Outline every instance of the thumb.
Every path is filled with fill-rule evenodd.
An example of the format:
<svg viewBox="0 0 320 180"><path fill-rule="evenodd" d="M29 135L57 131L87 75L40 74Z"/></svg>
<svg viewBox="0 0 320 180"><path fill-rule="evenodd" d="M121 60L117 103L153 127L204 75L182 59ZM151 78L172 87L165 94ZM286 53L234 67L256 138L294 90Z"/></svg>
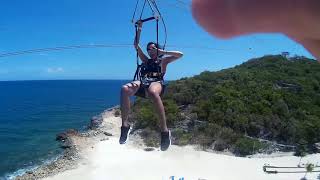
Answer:
<svg viewBox="0 0 320 180"><path fill-rule="evenodd" d="M201 26L210 33L222 38L229 38L235 36L252 33L265 32L280 32L292 37L300 42L317 57L320 57L319 51L320 47L320 0L193 0L192 6L193 14L195 18Z"/></svg>

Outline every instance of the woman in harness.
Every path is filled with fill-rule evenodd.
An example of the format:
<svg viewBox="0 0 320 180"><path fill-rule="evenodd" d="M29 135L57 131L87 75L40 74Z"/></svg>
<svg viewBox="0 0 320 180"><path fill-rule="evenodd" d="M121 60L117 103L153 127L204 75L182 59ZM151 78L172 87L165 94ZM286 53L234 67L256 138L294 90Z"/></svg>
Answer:
<svg viewBox="0 0 320 180"><path fill-rule="evenodd" d="M139 41L142 28L142 21L138 21L137 24L138 28L137 33L135 39L134 46L142 62L140 73L140 79L127 84L122 87L121 92L121 112L122 120L121 135L119 141L120 144L124 144L127 142L128 136L130 132L130 126L128 120L128 115L130 111L130 96L141 95L150 98L155 106L158 116L160 120L161 138L161 150L164 151L168 149L171 143L171 136L170 132L167 127L166 123L166 119L164 107L161 99L161 95L163 91L163 85L164 77L168 64L182 57L183 53L176 51L166 51L162 50L158 44L153 42L148 43L147 48L147 52L150 58L145 54L139 45Z"/></svg>

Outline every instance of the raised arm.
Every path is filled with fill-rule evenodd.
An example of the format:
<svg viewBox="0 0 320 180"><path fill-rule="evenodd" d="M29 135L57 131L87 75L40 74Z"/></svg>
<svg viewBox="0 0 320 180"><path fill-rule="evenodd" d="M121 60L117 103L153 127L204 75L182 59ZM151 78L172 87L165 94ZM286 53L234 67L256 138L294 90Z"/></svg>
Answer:
<svg viewBox="0 0 320 180"><path fill-rule="evenodd" d="M143 52L139 44L141 31L142 29L142 22L140 21L139 20L137 24L138 28L134 42L134 46L140 58L143 62L145 62L149 59L148 58Z"/></svg>
<svg viewBox="0 0 320 180"><path fill-rule="evenodd" d="M183 56L183 53L178 51L169 51L159 50L159 54L164 55L163 62L167 64L168 64L176 60L177 60Z"/></svg>

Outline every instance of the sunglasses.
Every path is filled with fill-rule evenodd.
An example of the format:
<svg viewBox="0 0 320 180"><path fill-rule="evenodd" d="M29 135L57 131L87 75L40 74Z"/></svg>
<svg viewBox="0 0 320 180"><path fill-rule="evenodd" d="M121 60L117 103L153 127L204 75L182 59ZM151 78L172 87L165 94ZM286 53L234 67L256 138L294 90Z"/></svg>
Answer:
<svg viewBox="0 0 320 180"><path fill-rule="evenodd" d="M147 51L155 51L157 49L155 48L151 48L147 49Z"/></svg>

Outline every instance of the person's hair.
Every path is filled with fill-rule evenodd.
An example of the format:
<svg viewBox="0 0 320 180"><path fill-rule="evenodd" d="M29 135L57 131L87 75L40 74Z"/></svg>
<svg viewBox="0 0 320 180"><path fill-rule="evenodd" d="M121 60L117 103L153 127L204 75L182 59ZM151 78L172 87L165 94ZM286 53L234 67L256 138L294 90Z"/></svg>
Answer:
<svg viewBox="0 0 320 180"><path fill-rule="evenodd" d="M149 42L147 45L147 49L148 51L148 47L153 44L157 47L155 48L162 49L163 49L162 46L157 43L153 42Z"/></svg>

